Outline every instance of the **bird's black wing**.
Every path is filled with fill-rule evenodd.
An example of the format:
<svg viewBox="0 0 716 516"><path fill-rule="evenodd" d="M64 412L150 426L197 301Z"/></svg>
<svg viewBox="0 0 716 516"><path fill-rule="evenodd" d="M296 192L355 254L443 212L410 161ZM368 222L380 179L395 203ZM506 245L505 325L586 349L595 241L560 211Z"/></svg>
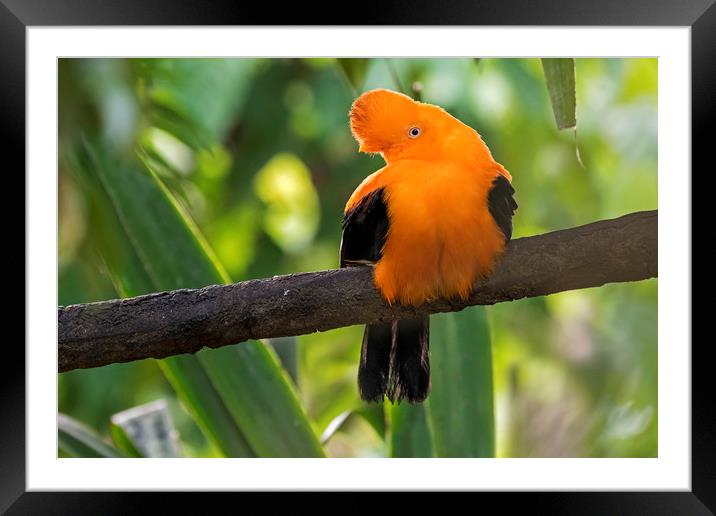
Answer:
<svg viewBox="0 0 716 516"><path fill-rule="evenodd" d="M514 213L518 206L513 197L515 190L507 179L503 175L498 175L492 183L492 187L488 195L488 207L491 214L504 236L506 241L510 241L512 234L512 218Z"/></svg>
<svg viewBox="0 0 716 516"><path fill-rule="evenodd" d="M380 188L368 194L356 205L345 214L342 226L342 236L340 252L340 267L378 262L381 256L389 224L387 209L384 196L384 189Z"/></svg>

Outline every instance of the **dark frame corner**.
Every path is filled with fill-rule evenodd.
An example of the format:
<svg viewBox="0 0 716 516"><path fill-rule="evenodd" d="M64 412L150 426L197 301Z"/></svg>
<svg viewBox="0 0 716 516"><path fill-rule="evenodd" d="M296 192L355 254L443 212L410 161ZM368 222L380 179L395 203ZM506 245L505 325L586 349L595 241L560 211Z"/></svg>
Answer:
<svg viewBox="0 0 716 516"><path fill-rule="evenodd" d="M279 25L285 24L372 25L468 25L640 25L691 26L692 33L692 161L705 163L711 148L707 128L716 117L716 7L714 0L657 0L647 7L636 1L603 0L598 9L584 0L535 0L529 3L520 0L458 1L443 9L428 0L397 0L358 12L351 18L341 18L329 9L311 13L302 3L277 10L270 5L245 2L202 2L198 0L113 1L109 0L0 0L0 69L4 73L0 85L0 112L6 149L16 156L16 170L25 170L25 86L26 27L42 25ZM716 514L716 407L713 403L710 364L707 357L709 341L702 341L692 348L692 492L596 493L559 493L485 494L480 496L500 497L502 507L516 508L529 503L530 509L557 514ZM5 368L2 377L2 427L0 431L0 513L9 509L8 514L142 513L150 511L146 499L153 494L25 492L25 367ZM5 358L5 364L25 364L23 348L7 345L5 350L18 356ZM187 495L167 497L160 494L163 506L170 502L187 510Z"/></svg>

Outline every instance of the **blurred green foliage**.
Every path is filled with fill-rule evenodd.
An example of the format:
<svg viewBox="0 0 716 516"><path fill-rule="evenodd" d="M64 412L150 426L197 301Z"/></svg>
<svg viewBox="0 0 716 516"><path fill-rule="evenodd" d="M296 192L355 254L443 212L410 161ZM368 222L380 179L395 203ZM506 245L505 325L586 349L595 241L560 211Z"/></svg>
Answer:
<svg viewBox="0 0 716 516"><path fill-rule="evenodd" d="M346 199L364 177L383 165L380 159L358 154L348 127L347 113L357 92L377 87L397 88L396 77L425 101L440 105L481 133L495 157L512 173L519 208L514 219L515 238L657 207L657 59L576 59L577 130L557 130L540 59L302 59L64 59L59 61L59 174L59 305L134 295L152 272L126 266L136 258L118 236L128 229L108 209L109 199L99 193L73 157L83 143L107 149L110 165L127 161L152 171L220 264L233 281L336 267L342 211ZM487 313L492 350L495 432L493 444L498 456L649 457L657 456L657 280L647 280L500 304L474 313ZM356 326L276 342L276 353L262 345L242 352L266 354L286 368L287 396L297 395L316 435L336 422L325 447L328 456L419 456L456 443L428 438L437 415L404 404L381 412L358 402L356 376L362 327ZM184 456L216 456L222 454L157 367L158 361L148 360L60 374L59 409L87 425L109 442L111 414L160 398L166 399L179 435ZM238 387L230 370L212 385L236 398L226 421L251 418L241 409L254 395L272 416L270 399ZM456 404L446 418L485 418L468 407ZM185 251L166 248L166 263L186 259ZM255 447L267 447L260 425L250 437ZM156 220L136 221L137 230L148 232ZM246 380L252 370L235 371ZM473 379L478 390L484 374ZM136 271L118 278L117 271Z"/></svg>

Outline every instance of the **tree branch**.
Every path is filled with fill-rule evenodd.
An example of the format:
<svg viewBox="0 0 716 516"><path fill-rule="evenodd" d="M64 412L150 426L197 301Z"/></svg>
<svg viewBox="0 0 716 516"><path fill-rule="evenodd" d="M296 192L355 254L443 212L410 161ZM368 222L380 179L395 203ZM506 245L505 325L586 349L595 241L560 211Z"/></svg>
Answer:
<svg viewBox="0 0 716 516"><path fill-rule="evenodd" d="M227 285L211 286L195 290L186 289L131 298L58 308L59 372L148 358L162 358L183 353L193 353L205 346L218 347L250 340L303 334L357 324L371 323L393 318L412 317L416 314L456 311L470 305L486 305L569 290L600 286L606 283L643 280L657 276L657 211L634 213L618 218L536 236L513 240L494 273L488 280L478 283L467 302L436 300L418 308L387 306L372 284L372 269L363 267L279 276Z"/></svg>

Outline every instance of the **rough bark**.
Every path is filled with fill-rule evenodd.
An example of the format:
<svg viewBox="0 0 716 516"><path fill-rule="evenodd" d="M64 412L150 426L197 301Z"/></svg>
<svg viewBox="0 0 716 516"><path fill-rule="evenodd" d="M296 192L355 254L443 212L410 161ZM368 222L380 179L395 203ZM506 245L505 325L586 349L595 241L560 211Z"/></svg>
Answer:
<svg viewBox="0 0 716 516"><path fill-rule="evenodd" d="M255 339L297 335L424 313L456 311L470 305L487 305L570 290L601 286L606 283L636 281L657 276L657 211L634 213L614 219L512 241L492 276L476 285L468 301L435 300L418 308L386 305L372 284L372 269L363 267L288 275L224 285L151 294L134 298L62 307L58 308L59 372L148 358L162 358L183 353L193 353L205 347L218 347Z"/></svg>

